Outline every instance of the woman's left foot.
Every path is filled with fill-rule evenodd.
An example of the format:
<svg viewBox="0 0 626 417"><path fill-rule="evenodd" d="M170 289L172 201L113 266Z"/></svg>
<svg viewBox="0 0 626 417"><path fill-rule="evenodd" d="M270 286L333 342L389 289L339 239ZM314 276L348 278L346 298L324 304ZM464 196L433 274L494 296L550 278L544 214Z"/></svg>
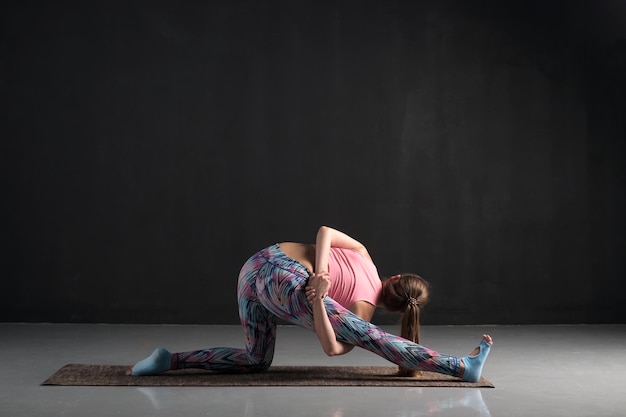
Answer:
<svg viewBox="0 0 626 417"><path fill-rule="evenodd" d="M493 343L491 336L484 334L479 346L473 350L469 356L462 357L461 360L465 366L461 377L464 381L471 382L477 382L480 378L482 373L482 369Z"/></svg>
<svg viewBox="0 0 626 417"><path fill-rule="evenodd" d="M135 364L132 369L126 371L126 376L132 376L155 375L167 371L171 369L171 362L172 354L165 349L159 347L148 357Z"/></svg>

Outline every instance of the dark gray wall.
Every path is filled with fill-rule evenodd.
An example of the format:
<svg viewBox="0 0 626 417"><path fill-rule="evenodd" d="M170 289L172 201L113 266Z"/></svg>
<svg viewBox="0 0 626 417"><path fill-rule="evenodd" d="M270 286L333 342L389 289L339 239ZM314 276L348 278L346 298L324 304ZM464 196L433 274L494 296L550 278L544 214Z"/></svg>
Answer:
<svg viewBox="0 0 626 417"><path fill-rule="evenodd" d="M624 156L626 101L626 9L619 0L545 1L259 1L156 2L128 0L123 6L84 2L68 7L54 3L3 6L1 87L4 105L2 128L3 217L0 321L201 323L237 323L235 287L239 266L255 251L279 240L312 241L320 223L339 227L367 244L383 276L401 271L419 272L433 284L432 300L424 319L427 324L524 323L624 323L626 319L624 272ZM394 319L379 314L381 323Z"/></svg>

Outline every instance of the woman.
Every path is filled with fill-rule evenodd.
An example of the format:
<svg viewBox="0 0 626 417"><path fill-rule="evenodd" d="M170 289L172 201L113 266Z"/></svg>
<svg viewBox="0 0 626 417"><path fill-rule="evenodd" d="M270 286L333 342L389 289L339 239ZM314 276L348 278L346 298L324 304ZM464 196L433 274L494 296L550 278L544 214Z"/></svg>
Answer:
<svg viewBox="0 0 626 417"><path fill-rule="evenodd" d="M239 314L246 338L246 349L214 348L173 354L162 348L157 348L152 355L136 364L127 374L135 376L156 374L175 369L194 368L234 372L259 372L268 369L273 358L277 317L297 325L314 330L325 353L330 356L348 353L356 346L369 350L398 365L401 375L412 375L417 371L431 371L459 377L466 381L475 382L480 378L483 365L492 344L491 336L484 335L480 345L469 356L459 357L444 355L419 344L419 314L428 299L428 285L420 276L408 274L397 275L381 281L367 249L358 241L337 230L324 226L318 230L315 245L286 242L271 246L252 256L243 266L239 276L238 289ZM403 314L401 337L387 333L370 322L377 305Z"/></svg>

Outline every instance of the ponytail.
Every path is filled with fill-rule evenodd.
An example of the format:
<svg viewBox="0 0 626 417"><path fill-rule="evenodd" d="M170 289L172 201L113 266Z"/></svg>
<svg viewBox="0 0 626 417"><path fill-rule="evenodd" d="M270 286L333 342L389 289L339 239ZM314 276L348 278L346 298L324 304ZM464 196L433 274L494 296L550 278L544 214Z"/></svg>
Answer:
<svg viewBox="0 0 626 417"><path fill-rule="evenodd" d="M420 306L416 303L409 303L403 315L401 327L401 337L419 344L420 342ZM420 375L420 372L412 369L399 366L398 376L411 377Z"/></svg>
<svg viewBox="0 0 626 417"><path fill-rule="evenodd" d="M401 337L416 343L420 344L420 317L421 309L428 302L429 294L429 284L418 275L410 274L401 274L397 279L384 279L380 298L380 302L385 308L391 312L402 313ZM420 374L420 372L406 367L399 366L399 376L415 376Z"/></svg>

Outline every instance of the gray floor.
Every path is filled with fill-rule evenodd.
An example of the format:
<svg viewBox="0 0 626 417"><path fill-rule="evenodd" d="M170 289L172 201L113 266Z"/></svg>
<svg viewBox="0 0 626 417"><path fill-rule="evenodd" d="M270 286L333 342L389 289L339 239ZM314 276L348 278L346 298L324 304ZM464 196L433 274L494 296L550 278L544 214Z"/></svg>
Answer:
<svg viewBox="0 0 626 417"><path fill-rule="evenodd" d="M219 388L46 387L38 384L66 363L131 364L149 354L156 345L176 351L212 346L242 346L242 334L237 326L62 325L40 324L0 324L0 416L247 416L319 416L332 417L399 416L403 417L430 416L626 416L626 326L425 326L422 335L425 344L444 353L464 355L476 345L482 333L490 333L496 341L482 375L495 384L496 389L315 387ZM284 326L279 328L274 364L344 365L389 364L372 353L356 350L345 356L328 358L323 355L313 334L295 327ZM386 327L390 331L397 332L397 327Z"/></svg>

